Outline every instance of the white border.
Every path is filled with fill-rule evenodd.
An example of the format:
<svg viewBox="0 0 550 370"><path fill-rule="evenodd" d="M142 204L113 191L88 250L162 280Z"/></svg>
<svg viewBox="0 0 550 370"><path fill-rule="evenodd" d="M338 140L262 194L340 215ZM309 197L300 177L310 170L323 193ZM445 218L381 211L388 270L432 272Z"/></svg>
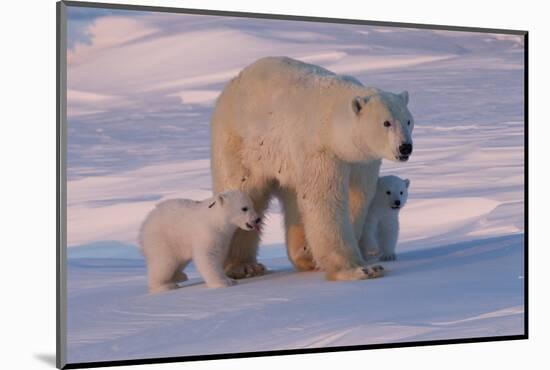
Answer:
<svg viewBox="0 0 550 370"><path fill-rule="evenodd" d="M2 170L1 245L3 250L1 274L4 289L2 309L3 365L7 368L24 368L31 369L52 368L55 346L55 0L33 0L5 2L2 14L2 88L4 100L2 107ZM274 369L303 367L332 368L352 367L367 368L479 369L500 369L537 368L536 363L547 363L546 351L550 342L549 329L550 310L546 275L550 246L544 232L548 202L548 173L546 161L550 123L546 108L545 91L550 67L549 48L549 24L544 2L460 1L449 2L416 0L368 1L301 1L281 0L266 2L240 0L224 1L205 0L199 1L166 0L110 1L119 3L330 17L495 28L522 29L530 31L530 206L530 341L486 343L272 357L154 365L158 369ZM132 369L147 369L143 364Z"/></svg>

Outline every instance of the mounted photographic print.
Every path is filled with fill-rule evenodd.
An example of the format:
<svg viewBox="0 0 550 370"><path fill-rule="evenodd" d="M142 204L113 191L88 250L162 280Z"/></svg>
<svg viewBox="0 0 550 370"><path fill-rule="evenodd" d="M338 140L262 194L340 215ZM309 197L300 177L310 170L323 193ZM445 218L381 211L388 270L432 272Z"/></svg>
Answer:
<svg viewBox="0 0 550 370"><path fill-rule="evenodd" d="M527 166L527 32L338 19L76 2L58 2L58 368L68 368L337 351L527 338L526 178Z"/></svg>

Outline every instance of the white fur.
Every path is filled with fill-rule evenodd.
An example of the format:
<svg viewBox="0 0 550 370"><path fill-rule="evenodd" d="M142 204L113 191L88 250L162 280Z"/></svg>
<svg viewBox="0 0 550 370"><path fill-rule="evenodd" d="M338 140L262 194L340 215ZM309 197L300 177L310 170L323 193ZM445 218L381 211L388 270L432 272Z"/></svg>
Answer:
<svg viewBox="0 0 550 370"><path fill-rule="evenodd" d="M211 160L214 190L239 189L250 195L258 212L263 215L271 196L278 195L284 206L287 245L291 260L303 250L306 240L311 249L312 259L327 272L327 278L341 280L369 278L357 243L366 212L364 208L369 195L364 182L375 184L381 159L398 160L399 144L411 141L413 119L407 108L408 94L392 94L373 88L366 88L353 78L337 75L320 67L285 58L270 57L261 59L247 67L225 87L217 102L211 124L212 133ZM240 277L262 273L264 268L256 260L259 235L237 231L233 239L225 269L230 276ZM365 175L373 171L362 172L364 166L371 166L376 172L375 176ZM384 127L383 121L391 122L391 127ZM311 268L311 262L304 269Z"/></svg>
<svg viewBox="0 0 550 370"><path fill-rule="evenodd" d="M396 176L385 176L379 178L375 197L368 211L365 223L363 235L360 241L360 247L365 259L369 255L376 253L380 253L380 259L386 261L396 259L396 249L399 233L399 213L406 203L408 198L408 189L411 182L407 179L404 180Z"/></svg>
<svg viewBox="0 0 550 370"><path fill-rule="evenodd" d="M212 198L202 201L197 201L185 199L174 199L161 202L146 218L141 228L139 240L141 248L146 260L147 266L149 291L155 293L177 288L176 283L187 280L187 276L182 271L192 259L204 279L208 287L224 287L233 285L234 281L226 276L223 270L223 264L227 256L227 252L231 238L237 228L249 230L258 224L258 217L248 196L240 191L226 191Z"/></svg>

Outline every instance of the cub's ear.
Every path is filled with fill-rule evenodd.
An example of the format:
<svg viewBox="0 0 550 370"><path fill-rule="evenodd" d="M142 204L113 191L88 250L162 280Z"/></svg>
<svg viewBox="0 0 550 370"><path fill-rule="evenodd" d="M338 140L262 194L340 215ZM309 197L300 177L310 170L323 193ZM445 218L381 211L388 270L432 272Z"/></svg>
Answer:
<svg viewBox="0 0 550 370"><path fill-rule="evenodd" d="M409 95L408 91L404 91L397 95L401 98L405 105L407 105L409 101Z"/></svg>
<svg viewBox="0 0 550 370"><path fill-rule="evenodd" d="M404 181L406 185L407 189L408 187L409 189L410 181L409 179L405 179Z"/></svg>
<svg viewBox="0 0 550 370"><path fill-rule="evenodd" d="M362 97L356 96L352 101L352 108L355 113L355 114L359 114L360 112L364 107L368 101L368 97Z"/></svg>

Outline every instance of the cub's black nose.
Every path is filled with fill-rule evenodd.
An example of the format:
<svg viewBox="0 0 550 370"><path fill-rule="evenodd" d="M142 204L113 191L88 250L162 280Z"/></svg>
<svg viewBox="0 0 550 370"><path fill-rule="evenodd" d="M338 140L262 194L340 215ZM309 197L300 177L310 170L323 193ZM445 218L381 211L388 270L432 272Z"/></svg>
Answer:
<svg viewBox="0 0 550 370"><path fill-rule="evenodd" d="M261 222L261 218L259 216L255 221L256 225L257 224Z"/></svg>
<svg viewBox="0 0 550 370"><path fill-rule="evenodd" d="M399 150L399 151L401 155L403 155L407 156L411 154L413 149L413 147L411 143L407 143L400 145Z"/></svg>
<svg viewBox="0 0 550 370"><path fill-rule="evenodd" d="M400 206L401 203L400 200L397 200L393 203L397 206Z"/></svg>

